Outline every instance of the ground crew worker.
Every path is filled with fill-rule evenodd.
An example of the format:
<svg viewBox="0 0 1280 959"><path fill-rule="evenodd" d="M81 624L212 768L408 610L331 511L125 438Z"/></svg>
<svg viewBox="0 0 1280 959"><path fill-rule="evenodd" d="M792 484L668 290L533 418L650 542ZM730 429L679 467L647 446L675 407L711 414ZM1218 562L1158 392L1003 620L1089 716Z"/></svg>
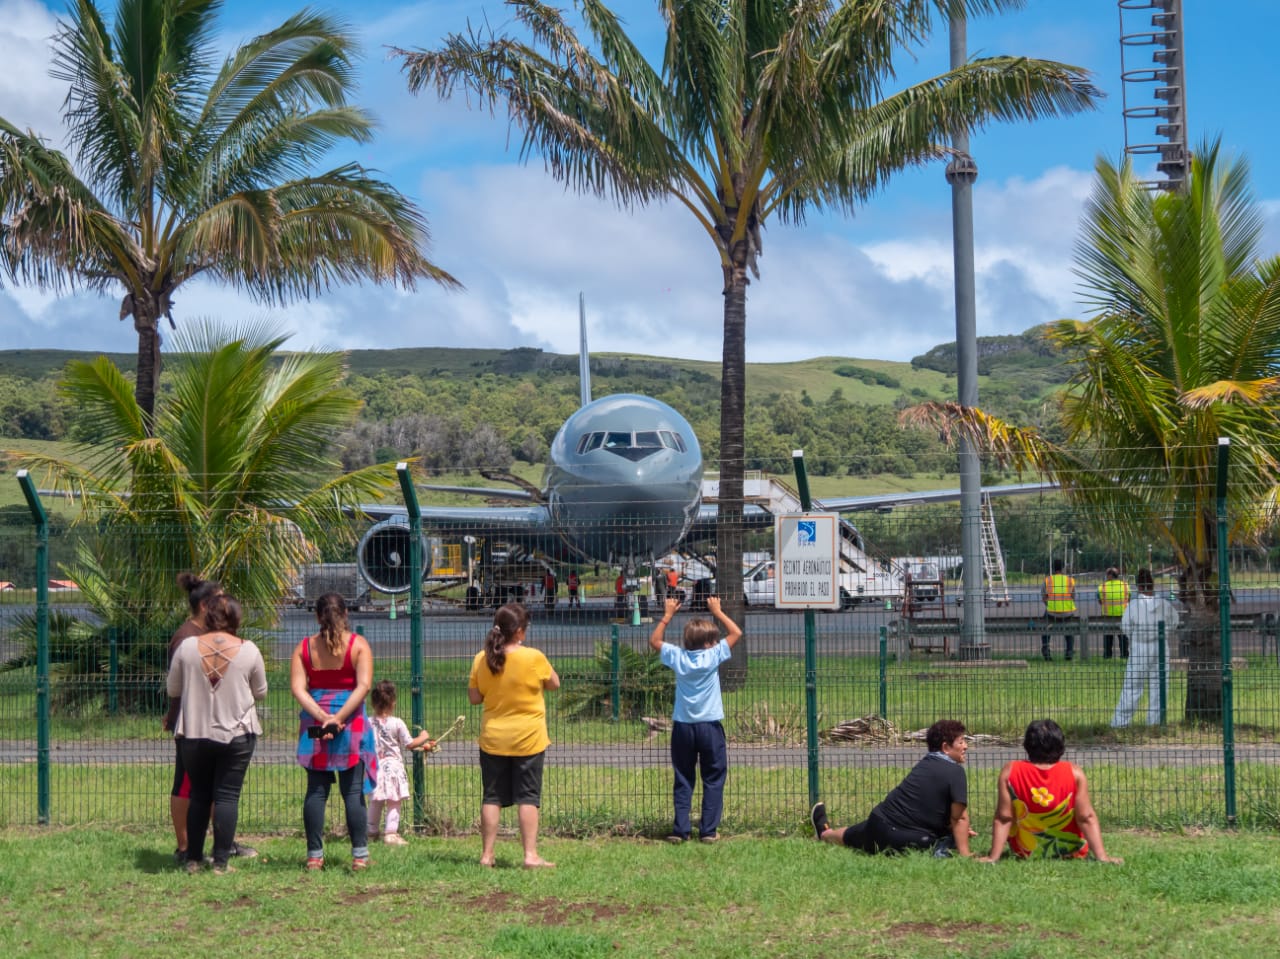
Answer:
<svg viewBox="0 0 1280 959"><path fill-rule="evenodd" d="M579 595L579 577L576 569L571 569L567 577L567 582L568 604L569 608L577 607L581 608L581 601Z"/></svg>
<svg viewBox="0 0 1280 959"><path fill-rule="evenodd" d="M1103 635L1103 657L1108 659L1113 657L1115 635L1119 637L1120 654L1122 658L1129 658L1129 638L1119 630L1119 623L1130 598L1130 589L1115 566L1106 570L1104 582L1099 585L1097 592L1103 616L1108 626L1115 629L1115 633L1108 633Z"/></svg>
<svg viewBox="0 0 1280 959"><path fill-rule="evenodd" d="M1063 560L1055 559L1052 564L1052 574L1045 577L1042 588L1042 598L1045 605L1046 619L1051 622L1065 622L1075 618L1077 610L1075 600L1075 579L1064 573ZM1069 632L1065 636L1065 660L1073 660L1075 636ZM1051 660L1050 636L1047 632L1041 635L1042 657L1047 661Z"/></svg>
<svg viewBox="0 0 1280 959"><path fill-rule="evenodd" d="M668 568L665 572L667 595L683 599L683 595L679 589L679 575L674 566Z"/></svg>
<svg viewBox="0 0 1280 959"><path fill-rule="evenodd" d="M543 584L544 592L544 604L546 609L552 609L556 606L557 592L557 583L555 575L549 567L545 572Z"/></svg>

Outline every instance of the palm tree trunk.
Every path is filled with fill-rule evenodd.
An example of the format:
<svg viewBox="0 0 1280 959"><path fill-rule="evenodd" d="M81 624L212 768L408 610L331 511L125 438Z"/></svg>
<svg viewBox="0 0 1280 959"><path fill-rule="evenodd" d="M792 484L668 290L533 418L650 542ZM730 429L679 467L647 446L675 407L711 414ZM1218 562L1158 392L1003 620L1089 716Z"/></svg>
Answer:
<svg viewBox="0 0 1280 959"><path fill-rule="evenodd" d="M1189 649L1186 696L1184 716L1187 721L1220 725L1223 717L1222 661L1222 640L1218 596L1209 579L1210 567L1193 565L1184 571L1181 598L1188 608L1188 620L1185 634Z"/></svg>
<svg viewBox="0 0 1280 959"><path fill-rule="evenodd" d="M745 267L740 265L726 272L724 300L719 480L716 565L717 590L725 613L745 629L742 574L745 388L745 337L747 277ZM745 638L735 646L731 660L721 668L721 677L724 688L731 691L745 685L748 659Z"/></svg>
<svg viewBox="0 0 1280 959"><path fill-rule="evenodd" d="M135 391L135 398L145 420L148 434L153 434L154 411L160 366L160 335L158 330L159 312L158 305L154 298L149 296L139 296L135 294L133 298L133 315L135 329L138 335L138 346Z"/></svg>

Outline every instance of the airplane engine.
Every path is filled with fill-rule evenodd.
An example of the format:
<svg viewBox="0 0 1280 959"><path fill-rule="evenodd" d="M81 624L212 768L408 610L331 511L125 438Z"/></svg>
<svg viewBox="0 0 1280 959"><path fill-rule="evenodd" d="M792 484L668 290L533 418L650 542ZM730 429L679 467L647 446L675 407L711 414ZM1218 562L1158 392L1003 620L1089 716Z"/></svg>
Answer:
<svg viewBox="0 0 1280 959"><path fill-rule="evenodd" d="M360 572L372 588L391 594L407 592L411 587L410 564L411 533L407 519L393 518L377 523L365 533L357 548L357 561ZM422 549L423 579L430 573L431 553L427 538L421 536Z"/></svg>

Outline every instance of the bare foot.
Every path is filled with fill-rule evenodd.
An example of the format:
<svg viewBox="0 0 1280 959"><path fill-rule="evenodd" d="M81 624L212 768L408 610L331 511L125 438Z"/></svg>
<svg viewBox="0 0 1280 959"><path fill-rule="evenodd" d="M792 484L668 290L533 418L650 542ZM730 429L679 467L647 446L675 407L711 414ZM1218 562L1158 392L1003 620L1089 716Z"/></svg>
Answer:
<svg viewBox="0 0 1280 959"><path fill-rule="evenodd" d="M481 859L479 862L479 866L487 868L495 868L495 861L491 859L490 860Z"/></svg>
<svg viewBox="0 0 1280 959"><path fill-rule="evenodd" d="M528 869L543 868L555 868L555 863L549 862L540 858L532 860L526 860L524 863L524 868Z"/></svg>

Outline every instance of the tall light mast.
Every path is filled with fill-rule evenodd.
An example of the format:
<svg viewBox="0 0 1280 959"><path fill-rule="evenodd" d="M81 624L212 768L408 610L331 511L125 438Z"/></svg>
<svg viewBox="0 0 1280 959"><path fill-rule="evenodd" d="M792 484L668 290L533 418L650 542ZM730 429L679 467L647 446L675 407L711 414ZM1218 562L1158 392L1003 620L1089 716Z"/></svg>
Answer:
<svg viewBox="0 0 1280 959"><path fill-rule="evenodd" d="M1125 154L1131 157L1157 156L1156 170L1164 178L1146 182L1152 189L1179 190L1185 185L1190 163L1187 135L1184 33L1181 0L1118 0L1125 143Z"/></svg>

